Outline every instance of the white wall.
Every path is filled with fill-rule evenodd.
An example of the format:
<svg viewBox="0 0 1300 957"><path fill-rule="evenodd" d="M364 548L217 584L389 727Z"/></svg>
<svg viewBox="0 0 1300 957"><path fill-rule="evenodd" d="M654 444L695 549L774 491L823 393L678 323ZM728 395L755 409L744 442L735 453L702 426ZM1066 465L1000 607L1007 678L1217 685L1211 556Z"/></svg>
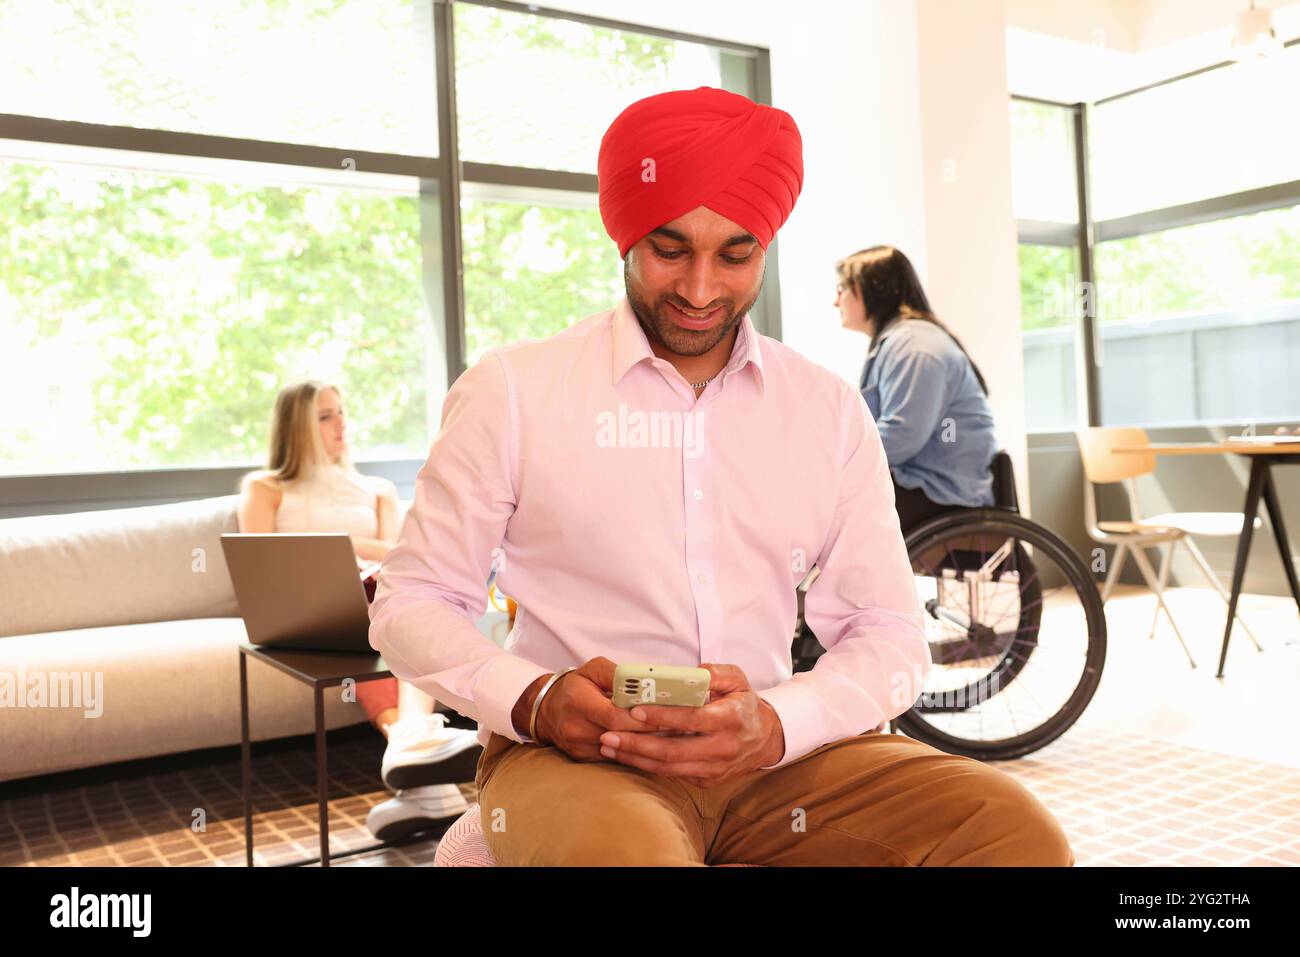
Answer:
<svg viewBox="0 0 1300 957"><path fill-rule="evenodd" d="M896 245L914 261L940 315L959 336L990 381L1001 441L1015 456L1023 501L1028 502L1024 453L1024 402L1020 358L1018 276L1010 184L1010 137L1003 37L1006 26L1004 0L825 0L795 5L773 0L659 0L554 0L553 7L761 46L770 50L774 104L794 116L804 139L805 185L796 209L779 235L783 339L803 354L856 383L869 342L863 335L843 331L833 306L835 260L877 242Z"/></svg>
<svg viewBox="0 0 1300 957"><path fill-rule="evenodd" d="M1015 461L1021 500L1028 512L1028 466L1025 447L1025 409L1016 224L1012 204L1011 154L1005 50L1005 12L1003 0L924 0L918 6L918 47L927 66L919 72L919 113L921 120L926 249L925 283L934 308L960 338L988 382L999 437Z"/></svg>

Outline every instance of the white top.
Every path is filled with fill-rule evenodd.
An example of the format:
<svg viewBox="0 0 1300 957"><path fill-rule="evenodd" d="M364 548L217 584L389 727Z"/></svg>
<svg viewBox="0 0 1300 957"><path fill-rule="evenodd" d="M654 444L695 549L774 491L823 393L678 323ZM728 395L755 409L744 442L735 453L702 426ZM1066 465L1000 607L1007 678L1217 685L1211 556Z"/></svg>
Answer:
<svg viewBox="0 0 1300 957"><path fill-rule="evenodd" d="M310 479L300 479L282 483L282 496L276 515L275 532L344 532L354 537L378 538L378 496L389 495L396 507L398 499L396 487L389 479L350 472L336 463L319 468Z"/></svg>

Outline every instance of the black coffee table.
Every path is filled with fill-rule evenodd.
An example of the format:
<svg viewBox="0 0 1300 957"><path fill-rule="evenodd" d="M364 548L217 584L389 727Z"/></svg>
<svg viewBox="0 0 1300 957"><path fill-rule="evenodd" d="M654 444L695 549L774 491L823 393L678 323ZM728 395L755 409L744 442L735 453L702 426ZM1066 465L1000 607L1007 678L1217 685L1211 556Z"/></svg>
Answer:
<svg viewBox="0 0 1300 957"><path fill-rule="evenodd" d="M392 677L381 656L376 653L358 653L272 649L241 642L240 648L241 738L242 778L247 866L253 866L252 779L247 663L250 657L266 663L312 688L314 693L316 766L318 795L320 856L276 866L291 867L320 862L321 867L328 867L331 860L355 855L386 846L380 843L330 856L328 846L328 783L324 697L326 689L342 686L345 680L352 679L358 683Z"/></svg>

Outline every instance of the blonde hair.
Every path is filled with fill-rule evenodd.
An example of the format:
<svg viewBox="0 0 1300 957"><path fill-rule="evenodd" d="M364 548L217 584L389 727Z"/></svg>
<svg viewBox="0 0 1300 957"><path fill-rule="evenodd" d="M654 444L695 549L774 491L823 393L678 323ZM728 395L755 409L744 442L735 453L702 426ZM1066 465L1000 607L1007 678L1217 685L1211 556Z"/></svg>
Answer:
<svg viewBox="0 0 1300 957"><path fill-rule="evenodd" d="M281 483L310 478L320 468L329 464L321 437L317 417L317 402L320 392L334 390L342 403L342 395L337 386L313 379L308 379L285 386L277 396L273 412L266 470L244 476L244 482L253 479L270 479ZM346 446L337 462L344 470L354 475L358 475Z"/></svg>

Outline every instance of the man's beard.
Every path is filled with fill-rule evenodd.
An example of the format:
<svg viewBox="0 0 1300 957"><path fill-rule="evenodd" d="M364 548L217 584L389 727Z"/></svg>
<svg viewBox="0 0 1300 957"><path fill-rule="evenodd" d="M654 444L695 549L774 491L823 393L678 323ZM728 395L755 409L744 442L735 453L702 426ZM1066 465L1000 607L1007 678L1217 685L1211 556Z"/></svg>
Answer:
<svg viewBox="0 0 1300 957"><path fill-rule="evenodd" d="M642 328L650 340L658 343L669 351L680 356L698 356L706 353L715 347L729 335L743 316L749 312L757 301L757 295L740 309L727 309L730 303L723 303L719 306L726 311L725 319L706 330L689 330L678 325L670 316L670 307L666 301L660 303L654 308L633 293L625 261L625 287L629 302Z"/></svg>

